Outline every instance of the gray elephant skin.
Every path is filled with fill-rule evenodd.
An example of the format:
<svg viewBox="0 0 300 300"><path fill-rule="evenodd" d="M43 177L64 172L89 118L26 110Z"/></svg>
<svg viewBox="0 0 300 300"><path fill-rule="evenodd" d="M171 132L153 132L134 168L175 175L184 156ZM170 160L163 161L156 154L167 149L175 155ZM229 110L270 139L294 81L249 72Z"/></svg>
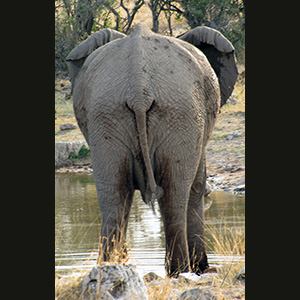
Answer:
<svg viewBox="0 0 300 300"><path fill-rule="evenodd" d="M234 56L234 49L229 41L217 31L206 27L196 28L177 38L168 37L153 33L145 23L139 23L129 37L108 28L95 33L73 50L66 59L69 66L73 92L73 102L76 119L91 151L91 156L102 221L101 228L102 256L104 260L109 260L111 252L115 248L120 251L124 242L134 190L140 190L144 202L152 206L157 199L164 226L166 245L166 271L169 276L176 276L181 272L191 271L200 274L208 268L208 264L204 240L203 207L203 197L206 181L205 148L213 129L220 106L224 104L231 93L238 74Z"/></svg>

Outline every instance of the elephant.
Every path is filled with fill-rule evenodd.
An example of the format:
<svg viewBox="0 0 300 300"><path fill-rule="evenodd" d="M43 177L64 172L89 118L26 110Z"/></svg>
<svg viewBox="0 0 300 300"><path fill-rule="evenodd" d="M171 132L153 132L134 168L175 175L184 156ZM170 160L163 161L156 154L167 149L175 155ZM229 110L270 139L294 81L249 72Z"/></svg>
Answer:
<svg viewBox="0 0 300 300"><path fill-rule="evenodd" d="M109 261L113 249L121 250L126 238L126 232L134 191L139 189L144 202L152 207L157 200L163 222L166 245L165 267L168 277L177 276L182 272L193 272L200 275L209 268L204 237L204 215L203 200L206 180L205 147L212 133L220 107L225 104L233 89L238 74L233 46L223 35L214 29L203 26L192 30L177 38L153 33L144 22L138 24L129 36L110 29L104 29L93 34L70 52L66 59L69 66L73 95L73 107L78 124L90 148L94 175L101 215L101 230L102 260Z"/></svg>

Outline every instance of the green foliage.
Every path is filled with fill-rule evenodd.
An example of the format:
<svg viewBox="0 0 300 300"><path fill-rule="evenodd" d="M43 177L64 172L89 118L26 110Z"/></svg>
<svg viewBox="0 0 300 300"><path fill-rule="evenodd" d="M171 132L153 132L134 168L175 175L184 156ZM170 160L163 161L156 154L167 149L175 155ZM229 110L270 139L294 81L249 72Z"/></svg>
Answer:
<svg viewBox="0 0 300 300"><path fill-rule="evenodd" d="M84 144L79 151L77 155L75 152L70 152L69 156L69 160L70 159L74 161L76 161L81 158L86 156L90 155L90 150L91 149L87 148Z"/></svg>
<svg viewBox="0 0 300 300"><path fill-rule="evenodd" d="M112 0L101 1L97 0L56 0L55 3L55 68L56 74L61 72L65 74L68 70L65 60L66 56L70 53L72 49L89 36L93 30L93 32L113 25L109 22L109 18L105 17L106 10L105 5L108 5ZM103 25L99 24L99 20L103 20Z"/></svg>
<svg viewBox="0 0 300 300"><path fill-rule="evenodd" d="M131 27L134 18L139 9L145 4L144 0L127 1L119 0L55 0L55 70L56 74L60 73L67 74L68 68L65 59L72 49L85 39L92 33L105 28L109 28L126 33L128 33Z"/></svg>

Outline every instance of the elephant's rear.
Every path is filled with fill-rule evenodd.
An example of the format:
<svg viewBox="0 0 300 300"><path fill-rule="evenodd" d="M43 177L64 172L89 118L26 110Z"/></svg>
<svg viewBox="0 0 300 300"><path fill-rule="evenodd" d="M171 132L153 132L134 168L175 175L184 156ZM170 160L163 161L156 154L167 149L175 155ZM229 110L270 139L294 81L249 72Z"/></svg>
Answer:
<svg viewBox="0 0 300 300"><path fill-rule="evenodd" d="M144 200L147 204L156 196L157 184L162 185L163 179L161 175L167 160L171 164L175 161L182 166L184 172L189 173L189 181L194 175L195 169L193 156L198 156L202 150L202 142L206 143L208 133L211 129L219 106L219 94L217 81L211 68L203 54L192 49L195 53L191 53L187 43L174 39L158 36L143 28L135 30L132 35L121 40L114 41L93 52L88 58L81 71L74 90L74 106L79 125L92 150L94 172L99 180L109 183L104 177L106 168L117 168L116 164L121 164L120 155L127 163L128 177L132 177L132 187L141 191ZM140 124L143 113L145 118L145 126ZM109 155L117 148L115 156ZM211 93L206 93L209 88Z"/></svg>

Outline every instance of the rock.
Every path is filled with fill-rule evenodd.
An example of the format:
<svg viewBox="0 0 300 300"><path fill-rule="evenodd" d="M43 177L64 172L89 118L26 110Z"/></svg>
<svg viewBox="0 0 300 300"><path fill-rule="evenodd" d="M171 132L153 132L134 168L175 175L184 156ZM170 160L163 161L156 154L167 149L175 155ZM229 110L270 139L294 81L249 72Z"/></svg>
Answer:
<svg viewBox="0 0 300 300"><path fill-rule="evenodd" d="M232 93L231 95L226 102L226 104L233 105L235 105L237 103L237 99L235 97L238 95L236 93Z"/></svg>
<svg viewBox="0 0 300 300"><path fill-rule="evenodd" d="M227 135L226 139L228 140L232 140L234 138L240 137L244 134L243 133L240 129L239 131L236 131L231 133Z"/></svg>
<svg viewBox="0 0 300 300"><path fill-rule="evenodd" d="M217 274L216 272L212 273L204 273L200 276L194 273L186 272L188 273L180 273L179 277L177 278L184 278L189 281L187 283L187 284L191 284L192 283L198 285L196 286L212 285L213 281Z"/></svg>
<svg viewBox="0 0 300 300"><path fill-rule="evenodd" d="M65 96L65 100L67 100L71 99L72 95L71 93L66 93Z"/></svg>
<svg viewBox="0 0 300 300"><path fill-rule="evenodd" d="M213 183L217 184L221 184L223 181L224 183L225 177L221 176L217 176L211 179Z"/></svg>
<svg viewBox="0 0 300 300"><path fill-rule="evenodd" d="M211 192L211 188L210 184L206 181L205 192L204 193L204 197L208 196Z"/></svg>
<svg viewBox="0 0 300 300"><path fill-rule="evenodd" d="M66 142L62 141L58 142L55 142L55 168L57 168L70 165L73 162L69 159L70 153L72 153L72 152L78 155L78 154L80 150L83 146L89 147L88 146L85 140L80 140L82 141L76 141Z"/></svg>
<svg viewBox="0 0 300 300"><path fill-rule="evenodd" d="M192 289L184 291L179 297L178 300L217 300L217 297L213 295L212 294L207 288L203 289L202 289L194 288L196 289Z"/></svg>
<svg viewBox="0 0 300 300"><path fill-rule="evenodd" d="M147 274L143 276L143 279L144 281L149 283L150 282L159 280L163 280L163 278L159 276L155 273L154 272L151 272L147 273Z"/></svg>
<svg viewBox="0 0 300 300"><path fill-rule="evenodd" d="M245 185L240 185L236 187L233 191L234 194L243 195L245 194Z"/></svg>
<svg viewBox="0 0 300 300"><path fill-rule="evenodd" d="M213 202L211 198L206 196L204 199L204 211L207 211L211 206Z"/></svg>
<svg viewBox="0 0 300 300"><path fill-rule="evenodd" d="M234 192L238 192L245 191L245 184L244 184L237 186L234 190Z"/></svg>
<svg viewBox="0 0 300 300"><path fill-rule="evenodd" d="M245 281L245 268L243 268L239 273L238 271L238 275L237 273L236 279L241 281Z"/></svg>
<svg viewBox="0 0 300 300"><path fill-rule="evenodd" d="M68 130L72 130L77 128L77 126L75 124L71 123L63 123L65 124L61 124L59 127L59 128L61 131Z"/></svg>
<svg viewBox="0 0 300 300"><path fill-rule="evenodd" d="M99 270L98 266L93 268L90 273L84 276L79 286L79 292L85 300L94 300L99 299L103 300L128 299L142 299L140 300L148 299L147 288L144 282L139 275L133 265L127 265L113 264L104 266ZM99 287L99 278L101 278L100 285L100 290Z"/></svg>
<svg viewBox="0 0 300 300"><path fill-rule="evenodd" d="M229 172L233 173L240 172L240 171L244 171L245 168L243 167L238 167L235 169L233 169Z"/></svg>
<svg viewBox="0 0 300 300"><path fill-rule="evenodd" d="M241 185L245 185L245 179L243 179L239 180L236 184L237 186Z"/></svg>
<svg viewBox="0 0 300 300"><path fill-rule="evenodd" d="M189 278L185 277L186 276L179 275L178 278L171 278L170 280L170 284L173 288L177 288L184 287L188 285L192 282ZM181 274L183 274L182 272Z"/></svg>

